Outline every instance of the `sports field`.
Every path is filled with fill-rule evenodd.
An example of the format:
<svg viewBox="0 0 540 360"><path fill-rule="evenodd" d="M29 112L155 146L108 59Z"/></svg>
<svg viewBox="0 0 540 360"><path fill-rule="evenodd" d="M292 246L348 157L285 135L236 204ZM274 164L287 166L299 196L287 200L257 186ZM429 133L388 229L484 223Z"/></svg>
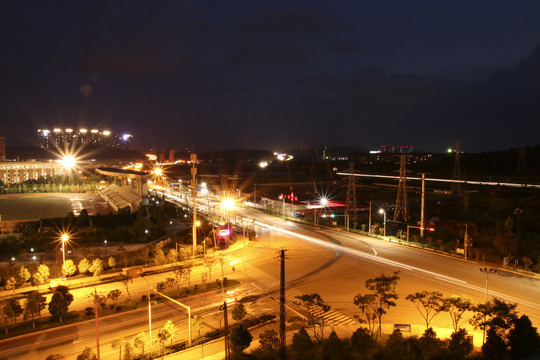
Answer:
<svg viewBox="0 0 540 360"><path fill-rule="evenodd" d="M12 194L8 195L0 195L0 214L3 220L16 220L39 219L65 217L70 211L77 215L82 208L86 208L91 216L97 213L107 214L110 210L102 199L98 196L94 194Z"/></svg>

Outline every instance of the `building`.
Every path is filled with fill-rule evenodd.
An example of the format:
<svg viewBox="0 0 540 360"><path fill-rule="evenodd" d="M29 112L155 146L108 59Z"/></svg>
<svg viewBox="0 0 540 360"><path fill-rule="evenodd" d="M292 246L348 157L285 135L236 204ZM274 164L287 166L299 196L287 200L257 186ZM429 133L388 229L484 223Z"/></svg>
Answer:
<svg viewBox="0 0 540 360"><path fill-rule="evenodd" d="M20 183L29 180L36 180L39 178L47 178L59 175L63 175L66 170L65 166L60 162L51 160L46 162L37 161L17 162L4 162L0 163L0 180L5 184L9 184Z"/></svg>
<svg viewBox="0 0 540 360"><path fill-rule="evenodd" d="M0 161L5 161L6 159L5 139L4 137L0 137Z"/></svg>
<svg viewBox="0 0 540 360"><path fill-rule="evenodd" d="M93 144L102 145L125 149L132 149L133 147L132 143L133 135L125 133L122 134L108 130L88 129L82 128L75 130L71 128L67 128L63 129L59 128L55 128L51 131L47 129L37 129L40 146L45 149L58 147L61 148L69 148L75 145L80 145Z"/></svg>

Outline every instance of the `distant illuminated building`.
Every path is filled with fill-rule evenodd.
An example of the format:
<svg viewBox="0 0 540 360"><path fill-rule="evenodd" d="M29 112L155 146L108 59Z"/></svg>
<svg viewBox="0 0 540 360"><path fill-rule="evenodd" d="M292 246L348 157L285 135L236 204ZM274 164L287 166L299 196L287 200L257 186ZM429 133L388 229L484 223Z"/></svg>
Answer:
<svg viewBox="0 0 540 360"><path fill-rule="evenodd" d="M46 179L58 175L63 175L66 170L64 165L60 162L51 160L47 162L30 161L24 162L4 162L0 164L0 180L5 184L22 183L20 182L31 180L36 180L40 178Z"/></svg>
<svg viewBox="0 0 540 360"><path fill-rule="evenodd" d="M4 137L0 137L0 161L5 161L6 159L5 139Z"/></svg>
<svg viewBox="0 0 540 360"><path fill-rule="evenodd" d="M37 129L41 148L53 148L57 147L62 148L68 148L74 145L82 145L91 144L102 145L125 149L133 149L132 142L133 136L130 134L113 132L109 130L88 129L82 128L75 130L71 128L54 128L52 131L47 129Z"/></svg>
<svg viewBox="0 0 540 360"><path fill-rule="evenodd" d="M379 149L370 151L371 154L384 154L388 153L395 154L412 154L414 151L414 146L390 146L382 145Z"/></svg>

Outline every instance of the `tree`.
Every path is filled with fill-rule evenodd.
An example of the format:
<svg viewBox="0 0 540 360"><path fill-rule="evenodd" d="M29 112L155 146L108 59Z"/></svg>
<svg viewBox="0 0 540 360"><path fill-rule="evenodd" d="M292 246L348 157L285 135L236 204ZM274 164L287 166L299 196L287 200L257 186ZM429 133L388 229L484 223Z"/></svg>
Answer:
<svg viewBox="0 0 540 360"><path fill-rule="evenodd" d="M242 303L240 303L235 306L231 313L233 320L242 322L246 315L247 315L247 311Z"/></svg>
<svg viewBox="0 0 540 360"><path fill-rule="evenodd" d="M164 347L166 342L171 338L172 338L171 334L165 329L162 329L158 331L157 338L160 344L161 352L163 356L164 353Z"/></svg>
<svg viewBox="0 0 540 360"><path fill-rule="evenodd" d="M437 338L435 331L431 327L425 330L423 335L419 338L417 343L419 348L422 355L425 359L439 358L438 353L440 353L443 347L443 342Z"/></svg>
<svg viewBox="0 0 540 360"><path fill-rule="evenodd" d="M413 303L424 319L426 324L426 330L427 330L432 319L439 313L444 309L444 301L441 293L437 291L424 291L413 294L409 294L405 299Z"/></svg>
<svg viewBox="0 0 540 360"><path fill-rule="evenodd" d="M64 355L60 354L51 354L44 360L63 360L65 359Z"/></svg>
<svg viewBox="0 0 540 360"><path fill-rule="evenodd" d="M241 323L232 328L230 339L231 349L235 354L242 354L245 349L249 347L253 338L251 334L247 328Z"/></svg>
<svg viewBox="0 0 540 360"><path fill-rule="evenodd" d="M177 328L171 320L167 320L163 328L166 331L170 334L171 346L174 335L175 337L178 331L178 329Z"/></svg>
<svg viewBox="0 0 540 360"><path fill-rule="evenodd" d="M23 309L18 299L14 298L10 298L5 301L2 309L4 314L9 318L13 319L14 323L16 323L17 317L23 314ZM7 322L6 324L6 329L7 327Z"/></svg>
<svg viewBox="0 0 540 360"><path fill-rule="evenodd" d="M205 256L204 259L204 266L206 266L208 270L209 277L209 281L213 280L212 279L212 269L216 264L216 258L215 260L214 256Z"/></svg>
<svg viewBox="0 0 540 360"><path fill-rule="evenodd" d="M145 345L148 340L146 336L145 332L141 332L135 337L134 342L134 346L136 349L140 349L142 357L144 354L144 349Z"/></svg>
<svg viewBox="0 0 540 360"><path fill-rule="evenodd" d="M313 333L318 342L321 343L324 337L324 319L318 316L329 311L331 307L325 303L322 299L319 294L315 293L311 294L305 294L296 296L297 301L292 301L297 305L304 308L308 313L308 321L312 326ZM320 329L320 333L316 332L318 327Z"/></svg>
<svg viewBox="0 0 540 360"><path fill-rule="evenodd" d="M373 336L375 331L375 327L377 316L377 311L378 307L377 296L374 294L367 294L365 295L359 294L355 296L353 301L355 305L359 307L362 315L353 315L360 323L367 324L370 335Z"/></svg>
<svg viewBox="0 0 540 360"><path fill-rule="evenodd" d="M93 273L93 276L98 276L99 279L100 277L103 272L103 263L101 259L99 258L97 258L93 260L92 264L89 269L89 271Z"/></svg>
<svg viewBox="0 0 540 360"><path fill-rule="evenodd" d="M88 259L87 258L83 258L79 263L78 265L78 269L80 274L84 274L88 271L91 266L91 265Z"/></svg>
<svg viewBox="0 0 540 360"><path fill-rule="evenodd" d="M112 341L111 346L113 350L118 350L119 352L119 360L122 360L122 351L126 342L123 338L117 337L115 337Z"/></svg>
<svg viewBox="0 0 540 360"><path fill-rule="evenodd" d="M198 336L200 336L200 332L202 327L203 321L203 317L198 315L194 315L196 316L193 316L192 322L191 322L193 330L198 332Z"/></svg>
<svg viewBox="0 0 540 360"><path fill-rule="evenodd" d="M270 351L279 349L280 345L280 340L275 330L271 329L266 329L263 333L259 334L259 344L260 348L264 351Z"/></svg>
<svg viewBox="0 0 540 360"><path fill-rule="evenodd" d="M464 359L470 354L474 347L473 345L472 336L469 336L467 330L462 328L457 331L452 333L450 338L447 343L449 351L454 359Z"/></svg>
<svg viewBox="0 0 540 360"><path fill-rule="evenodd" d="M193 269L189 266L182 269L182 278L186 280L188 283L188 289L190 286L190 278L192 270Z"/></svg>
<svg viewBox="0 0 540 360"><path fill-rule="evenodd" d="M42 276L39 272L37 272L32 275L32 285L38 287L38 292L39 290L39 286L45 283L45 282Z"/></svg>
<svg viewBox="0 0 540 360"><path fill-rule="evenodd" d="M505 360L509 358L506 344L504 340L497 332L495 328L489 328L487 331L487 338L485 342L482 347L482 354L486 359L495 360Z"/></svg>
<svg viewBox="0 0 540 360"><path fill-rule="evenodd" d="M474 314L470 321L470 322L476 329L479 328L485 332L489 329L493 329L501 339L505 340L507 335L508 330L512 327L513 322L517 317L516 308L517 304L506 303L506 302L498 298L493 298L492 300L482 304L479 304L473 307ZM495 345L497 340L492 336Z"/></svg>
<svg viewBox="0 0 540 360"><path fill-rule="evenodd" d="M378 321L378 333L379 339L382 335L382 316L387 313L388 308L396 306L395 300L397 300L398 296L395 290L397 283L400 278L398 275L400 271L394 271L393 276L387 276L383 274L373 279L366 280L365 285L366 289L373 292L373 293L377 298L377 305L376 314Z"/></svg>
<svg viewBox="0 0 540 360"><path fill-rule="evenodd" d="M66 260L62 267L62 271L63 275L68 277L72 275L77 271L77 267L74 264L73 260L69 259L67 260Z"/></svg>
<svg viewBox="0 0 540 360"><path fill-rule="evenodd" d="M107 298L113 300L111 301L116 302L120 297L122 293L122 291L118 289L116 289L109 291L109 293L107 294Z"/></svg>
<svg viewBox="0 0 540 360"><path fill-rule="evenodd" d="M41 276L43 280L43 282L46 282L49 278L50 274L50 270L48 266L43 264L42 264L38 266L36 274L37 273L39 273Z"/></svg>
<svg viewBox="0 0 540 360"><path fill-rule="evenodd" d="M93 351L90 347L85 347L85 348L82 353L77 356L76 360L96 360L97 358L96 354Z"/></svg>
<svg viewBox="0 0 540 360"><path fill-rule="evenodd" d="M363 328L358 328L352 335L350 339L352 349L354 350L360 359L369 359L376 347L376 341L372 338L373 333L367 329Z"/></svg>
<svg viewBox="0 0 540 360"><path fill-rule="evenodd" d="M129 298L131 298L131 296L129 290L129 283L130 281L133 282L132 278L128 275L121 275L121 281L124 285Z"/></svg>
<svg viewBox="0 0 540 360"><path fill-rule="evenodd" d="M112 256L108 258L108 266L114 269L116 265L116 261L115 257Z"/></svg>
<svg viewBox="0 0 540 360"><path fill-rule="evenodd" d="M157 251L156 249L154 256L154 263L162 268L167 262L166 258L162 249L158 249Z"/></svg>
<svg viewBox="0 0 540 360"><path fill-rule="evenodd" d="M22 286L30 279L31 275L29 271L26 267L22 266L19 269L17 274L21 285Z"/></svg>
<svg viewBox="0 0 540 360"><path fill-rule="evenodd" d="M513 321L513 328L509 331L508 338L509 354L512 360L522 359L534 354L540 353L540 338L536 328L532 326L530 319L525 314L519 318Z"/></svg>
<svg viewBox="0 0 540 360"><path fill-rule="evenodd" d="M130 343L126 341L124 344L123 349L124 353L123 358L123 360L132 360L134 357L133 349Z"/></svg>
<svg viewBox="0 0 540 360"><path fill-rule="evenodd" d="M349 351L345 348L344 343L337 335L335 331L332 331L327 339L323 343L322 349L323 357L326 359L334 359L338 360L341 359L345 360L349 359Z"/></svg>
<svg viewBox="0 0 540 360"><path fill-rule="evenodd" d="M46 298L38 292L31 292L27 294L25 307L24 312L24 317L26 320L29 316L32 320L33 328L35 328L35 316L37 315L41 318L41 310L45 309L46 303Z"/></svg>
<svg viewBox="0 0 540 360"><path fill-rule="evenodd" d="M457 332L463 319L464 312L471 310L472 304L470 300L457 296L453 296L444 299L444 311L448 312L452 322L454 333Z"/></svg>
<svg viewBox="0 0 540 360"><path fill-rule="evenodd" d="M14 277L10 277L10 278L6 280L5 290L13 290L13 293L15 293L16 286L17 282L15 278Z"/></svg>
<svg viewBox="0 0 540 360"><path fill-rule="evenodd" d="M62 318L67 314L69 306L73 300L73 295L69 293L69 290L67 286L59 285L54 292L49 303L48 309L52 316L52 319L58 321L62 324Z"/></svg>
<svg viewBox="0 0 540 360"><path fill-rule="evenodd" d="M305 328L301 328L300 330L293 335L292 342L292 350L298 355L302 355L306 357L314 350L314 345L310 337Z"/></svg>
<svg viewBox="0 0 540 360"><path fill-rule="evenodd" d="M167 261L170 263L177 263L178 261L178 253L176 249L170 249L167 255Z"/></svg>

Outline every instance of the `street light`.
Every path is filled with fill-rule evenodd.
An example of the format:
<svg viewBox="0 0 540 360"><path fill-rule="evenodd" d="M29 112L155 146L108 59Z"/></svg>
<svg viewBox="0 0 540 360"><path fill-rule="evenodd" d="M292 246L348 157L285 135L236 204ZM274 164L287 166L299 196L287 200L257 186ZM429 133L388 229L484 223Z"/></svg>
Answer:
<svg viewBox="0 0 540 360"><path fill-rule="evenodd" d="M151 307L150 290L150 286L148 280L144 275L145 274L141 274L140 277L142 277L147 283L147 289L148 303L149 323L149 340L150 356L152 359L152 332L151 313Z"/></svg>
<svg viewBox="0 0 540 360"><path fill-rule="evenodd" d="M62 158L62 163L64 167L68 172L69 182L71 186L72 170L72 169L75 165L76 161L74 157L70 155L67 155Z"/></svg>
<svg viewBox="0 0 540 360"><path fill-rule="evenodd" d="M65 244L68 240L69 242L69 235L64 233L64 234L61 235L62 247L63 260L63 264L62 268L65 272Z"/></svg>
<svg viewBox="0 0 540 360"><path fill-rule="evenodd" d="M383 233L383 237L386 237L386 211L383 209L379 209L379 213L383 215L384 217L384 224Z"/></svg>
<svg viewBox="0 0 540 360"><path fill-rule="evenodd" d="M488 278L490 273L493 274L497 272L497 269L491 268L479 268L480 271L486 273L486 278L485 293L485 297L484 302L487 303L488 299ZM486 334L486 329L484 324L483 334L483 344L485 344ZM484 322L485 324L485 316L484 318Z"/></svg>

